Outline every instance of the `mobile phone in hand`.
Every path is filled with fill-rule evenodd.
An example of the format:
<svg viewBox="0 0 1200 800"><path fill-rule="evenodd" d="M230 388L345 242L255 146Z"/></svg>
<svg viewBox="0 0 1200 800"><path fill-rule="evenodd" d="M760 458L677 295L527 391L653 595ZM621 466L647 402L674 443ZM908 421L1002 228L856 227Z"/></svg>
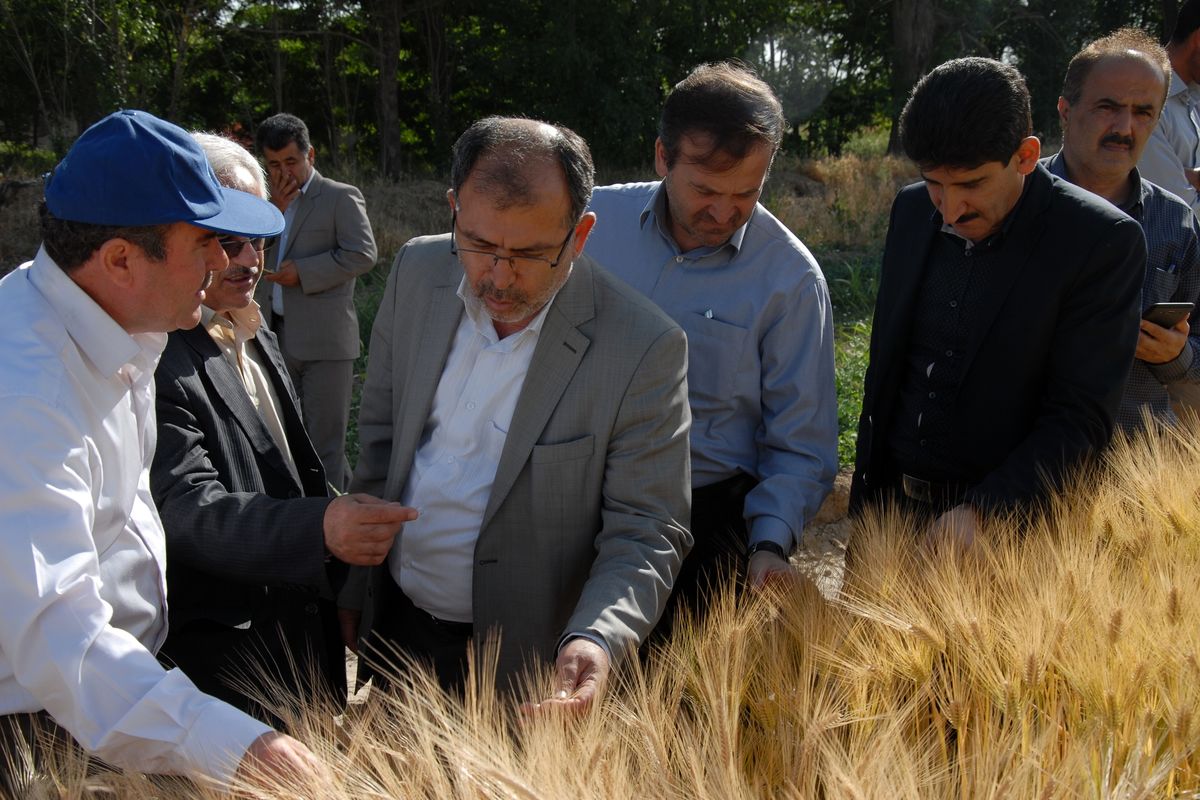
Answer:
<svg viewBox="0 0 1200 800"><path fill-rule="evenodd" d="M1164 328L1172 328L1182 320L1188 318L1192 312L1194 304L1190 302L1164 302L1153 304L1143 312L1142 318Z"/></svg>

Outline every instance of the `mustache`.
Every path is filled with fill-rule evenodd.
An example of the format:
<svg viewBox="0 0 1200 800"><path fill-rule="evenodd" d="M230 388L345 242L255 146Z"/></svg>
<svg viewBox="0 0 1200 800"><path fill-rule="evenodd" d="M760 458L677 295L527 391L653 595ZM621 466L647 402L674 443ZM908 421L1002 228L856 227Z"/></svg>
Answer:
<svg viewBox="0 0 1200 800"><path fill-rule="evenodd" d="M478 286L474 288L474 293L477 298L481 299L488 297L501 302L522 302L526 300L525 293L515 288L516 287L504 290L497 289L494 284L490 279L485 279Z"/></svg>
<svg viewBox="0 0 1200 800"><path fill-rule="evenodd" d="M222 278L226 280L235 280L244 277L252 277L259 273L258 267L249 267L242 265L232 265L222 272Z"/></svg>
<svg viewBox="0 0 1200 800"><path fill-rule="evenodd" d="M1102 145L1111 144L1115 144L1132 148L1134 144L1132 137L1114 133L1115 134L1109 134L1102 138L1101 143Z"/></svg>

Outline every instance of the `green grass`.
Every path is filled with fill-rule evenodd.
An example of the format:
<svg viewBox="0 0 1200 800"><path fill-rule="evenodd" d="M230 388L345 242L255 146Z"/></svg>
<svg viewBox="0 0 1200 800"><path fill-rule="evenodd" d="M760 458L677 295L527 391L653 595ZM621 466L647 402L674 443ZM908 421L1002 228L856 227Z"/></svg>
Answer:
<svg viewBox="0 0 1200 800"><path fill-rule="evenodd" d="M861 407L863 382L867 365L872 316L878 283L879 261L877 255L828 251L816 254L828 281L834 312L835 340L835 373L837 389L839 436L838 446L840 467L853 465L858 423Z"/></svg>

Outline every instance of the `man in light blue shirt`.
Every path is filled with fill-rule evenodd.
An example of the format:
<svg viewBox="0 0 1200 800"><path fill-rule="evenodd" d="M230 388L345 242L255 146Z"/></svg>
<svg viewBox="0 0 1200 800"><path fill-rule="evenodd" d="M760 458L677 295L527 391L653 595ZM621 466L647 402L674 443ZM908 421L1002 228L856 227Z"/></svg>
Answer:
<svg viewBox="0 0 1200 800"><path fill-rule="evenodd" d="M686 330L689 349L688 384L692 411L693 549L676 584L676 599L696 607L715 570L735 566L740 574L745 553L751 585L760 585L772 576L789 574L788 558L831 487L837 468L837 427L831 306L824 277L809 250L757 201L782 137L784 120L780 103L768 86L744 65L720 63L701 65L673 89L666 101L655 146L656 169L662 181L596 188L591 204L598 217L588 250L593 258L653 300Z"/></svg>

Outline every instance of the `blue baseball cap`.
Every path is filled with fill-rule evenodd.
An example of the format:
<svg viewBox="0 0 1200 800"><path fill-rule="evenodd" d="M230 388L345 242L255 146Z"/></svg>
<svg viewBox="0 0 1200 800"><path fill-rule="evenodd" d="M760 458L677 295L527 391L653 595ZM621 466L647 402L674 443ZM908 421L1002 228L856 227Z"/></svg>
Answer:
<svg viewBox="0 0 1200 800"><path fill-rule="evenodd" d="M112 113L83 132L45 182L44 198L50 212L58 219L107 226L150 226L184 221L216 232L254 238L277 235L284 230L284 218L275 206L251 194L221 186L200 145L183 129L141 110L123 110Z"/></svg>

